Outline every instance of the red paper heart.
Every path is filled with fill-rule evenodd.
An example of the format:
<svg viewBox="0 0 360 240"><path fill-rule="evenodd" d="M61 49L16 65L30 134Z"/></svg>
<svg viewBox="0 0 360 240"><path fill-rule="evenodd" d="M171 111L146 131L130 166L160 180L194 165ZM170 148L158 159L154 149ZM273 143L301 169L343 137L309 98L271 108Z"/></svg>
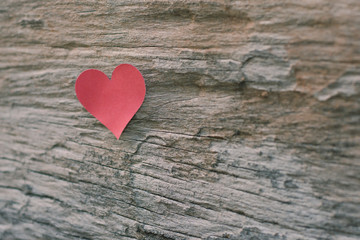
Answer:
<svg viewBox="0 0 360 240"><path fill-rule="evenodd" d="M80 74L76 81L75 87L76 95L80 102L85 108L89 112L111 131L116 137L118 139L128 123L138 110L144 101L146 91L144 79L138 69L129 64L121 64L115 68L112 74L111 80L101 71L94 69L90 69L85 71Z"/></svg>

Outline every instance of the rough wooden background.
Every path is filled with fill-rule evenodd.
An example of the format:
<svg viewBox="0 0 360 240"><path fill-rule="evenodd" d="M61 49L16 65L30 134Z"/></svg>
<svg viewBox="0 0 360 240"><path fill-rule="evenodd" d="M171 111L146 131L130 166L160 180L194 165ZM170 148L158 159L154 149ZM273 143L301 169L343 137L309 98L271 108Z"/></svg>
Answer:
<svg viewBox="0 0 360 240"><path fill-rule="evenodd" d="M239 1L169 1L132 0L122 1L78 1L0 0L0 239L284 239L360 239L360 0L332 0L278 1L273 0ZM85 69L96 68L111 76L112 70L121 63L133 63L143 74L148 89L144 104L118 140L83 108L76 98L74 88L76 78Z"/></svg>

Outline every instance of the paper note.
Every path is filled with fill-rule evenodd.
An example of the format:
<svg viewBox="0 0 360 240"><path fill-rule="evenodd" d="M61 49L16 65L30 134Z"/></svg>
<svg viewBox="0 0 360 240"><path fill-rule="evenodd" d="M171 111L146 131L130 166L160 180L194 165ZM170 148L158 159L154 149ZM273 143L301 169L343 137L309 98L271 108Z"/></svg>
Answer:
<svg viewBox="0 0 360 240"><path fill-rule="evenodd" d="M86 110L90 113L111 131L115 136L118 139L126 126L141 106L144 100L146 91L144 79L138 69L129 64L121 64L115 68L112 74L111 80L101 71L94 69L90 69L82 72L76 80L75 89L77 97Z"/></svg>

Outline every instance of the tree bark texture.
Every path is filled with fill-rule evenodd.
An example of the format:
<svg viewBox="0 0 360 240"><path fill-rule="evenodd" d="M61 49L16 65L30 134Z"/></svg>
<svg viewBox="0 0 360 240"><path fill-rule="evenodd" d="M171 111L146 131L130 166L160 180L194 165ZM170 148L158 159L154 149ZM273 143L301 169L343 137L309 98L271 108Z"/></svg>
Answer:
<svg viewBox="0 0 360 240"><path fill-rule="evenodd" d="M356 0L333 0L277 1L272 0L238 1L197 0L185 1L116 0L82 1L1 0L0 8L0 239L205 239L209 240L242 239L360 239L360 2ZM143 105L118 140L100 123L81 106L76 97L74 87L77 76L86 69L95 68L110 76L114 68L121 63L131 63L143 73L147 88L147 94Z"/></svg>

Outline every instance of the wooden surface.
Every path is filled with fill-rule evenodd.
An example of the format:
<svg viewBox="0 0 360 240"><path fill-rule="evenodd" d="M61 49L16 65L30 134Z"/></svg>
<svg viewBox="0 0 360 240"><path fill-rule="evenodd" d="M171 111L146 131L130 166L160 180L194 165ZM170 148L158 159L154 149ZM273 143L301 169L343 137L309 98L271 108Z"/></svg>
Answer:
<svg viewBox="0 0 360 240"><path fill-rule="evenodd" d="M360 239L360 4L359 0L255 1L113 1L71 1L1 0L0 8L0 239L282 239ZM145 102L118 140L83 108L76 98L74 88L76 78L84 70L95 67L111 77L112 70L121 63L132 63L144 74L147 90Z"/></svg>

